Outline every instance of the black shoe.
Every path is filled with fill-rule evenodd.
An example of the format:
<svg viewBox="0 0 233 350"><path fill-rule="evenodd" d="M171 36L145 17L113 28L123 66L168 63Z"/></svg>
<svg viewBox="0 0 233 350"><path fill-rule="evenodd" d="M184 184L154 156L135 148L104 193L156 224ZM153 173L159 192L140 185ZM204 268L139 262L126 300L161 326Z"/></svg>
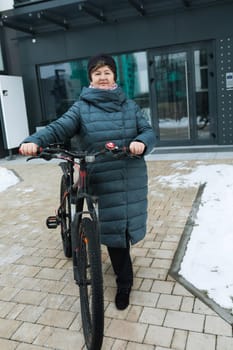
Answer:
<svg viewBox="0 0 233 350"><path fill-rule="evenodd" d="M115 304L117 308L117 309L122 310L126 309L128 307L129 303L129 298L131 290L131 288L123 287L118 287L117 292L115 299Z"/></svg>

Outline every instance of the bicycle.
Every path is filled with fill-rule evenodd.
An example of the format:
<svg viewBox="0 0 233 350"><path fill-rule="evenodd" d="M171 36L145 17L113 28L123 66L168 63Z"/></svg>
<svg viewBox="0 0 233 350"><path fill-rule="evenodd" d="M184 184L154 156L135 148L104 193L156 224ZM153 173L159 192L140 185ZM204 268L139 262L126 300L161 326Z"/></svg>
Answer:
<svg viewBox="0 0 233 350"><path fill-rule="evenodd" d="M121 148L117 147L114 143L110 142L105 145L105 149L92 155L84 151L78 152L69 151L63 148L61 144L54 144L38 151L38 155L30 157L27 160L38 158L42 158L48 161L52 159L60 159L64 161L59 164L63 173L61 178L60 189L60 204L55 216L49 216L46 221L48 229L54 229L61 225L61 233L64 255L70 259L72 256L74 280L79 287L81 312L84 337L86 346L88 350L100 350L103 342L104 324L104 309L103 284L101 254L98 213L98 198L89 193L88 183L89 177L88 164L94 162L97 157L107 152L111 152L115 157L119 158L126 155L130 156L129 152L125 147ZM75 168L77 168L79 176L75 180Z"/></svg>

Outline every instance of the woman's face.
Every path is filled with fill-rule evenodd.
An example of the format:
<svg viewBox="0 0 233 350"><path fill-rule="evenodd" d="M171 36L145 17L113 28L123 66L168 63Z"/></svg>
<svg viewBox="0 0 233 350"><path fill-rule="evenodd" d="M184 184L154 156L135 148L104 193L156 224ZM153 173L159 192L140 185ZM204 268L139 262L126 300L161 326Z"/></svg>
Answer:
<svg viewBox="0 0 233 350"><path fill-rule="evenodd" d="M104 89L111 89L114 85L115 83L114 74L110 68L106 65L101 67L100 67L95 70L91 72L91 86L95 88Z"/></svg>

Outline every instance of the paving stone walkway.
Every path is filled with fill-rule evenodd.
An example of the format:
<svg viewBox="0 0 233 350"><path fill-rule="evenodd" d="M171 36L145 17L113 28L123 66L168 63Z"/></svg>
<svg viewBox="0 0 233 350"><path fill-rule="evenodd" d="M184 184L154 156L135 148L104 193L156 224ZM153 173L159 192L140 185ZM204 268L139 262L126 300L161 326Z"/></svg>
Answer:
<svg viewBox="0 0 233 350"><path fill-rule="evenodd" d="M45 218L49 215L53 215L58 202L58 187L61 173L56 164L47 163L43 164L5 161L0 163L0 165L15 171L22 180L18 184L1 193L0 208L0 350L75 350L85 350L82 334L78 290L73 281L71 260L64 258L58 229L49 231L45 225ZM233 350L232 327L167 274L169 269L198 189L194 188L184 189L180 188L175 190L158 183L156 177L169 175L178 170L171 165L176 161L162 160L148 161L149 179L149 207L148 230L146 239L132 248L135 277L130 306L124 311L117 311L114 304L115 288L115 279L105 247L102 254L104 277L105 314L105 335L102 350ZM194 167L197 161L187 159L186 164L190 167ZM210 164L220 163L222 160L204 160ZM232 162L224 159L224 163Z"/></svg>

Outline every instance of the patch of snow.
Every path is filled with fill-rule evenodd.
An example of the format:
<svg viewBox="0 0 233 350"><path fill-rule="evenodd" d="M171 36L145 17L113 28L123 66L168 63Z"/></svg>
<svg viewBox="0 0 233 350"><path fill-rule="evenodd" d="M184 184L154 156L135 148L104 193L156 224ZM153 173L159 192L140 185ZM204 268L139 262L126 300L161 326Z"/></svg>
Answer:
<svg viewBox="0 0 233 350"><path fill-rule="evenodd" d="M6 190L7 188L16 184L19 182L19 178L11 171L5 168L1 167L0 168L0 192L2 192Z"/></svg>
<svg viewBox="0 0 233 350"><path fill-rule="evenodd" d="M160 177L158 179L160 184L176 188L186 188L200 185L206 183L195 223L179 272L184 278L200 290L207 292L208 296L222 307L229 309L233 309L233 275L232 271L233 261L233 256L232 252L233 248L233 165L218 164L216 165L201 165L196 168L190 173L185 175L177 173L173 175Z"/></svg>

